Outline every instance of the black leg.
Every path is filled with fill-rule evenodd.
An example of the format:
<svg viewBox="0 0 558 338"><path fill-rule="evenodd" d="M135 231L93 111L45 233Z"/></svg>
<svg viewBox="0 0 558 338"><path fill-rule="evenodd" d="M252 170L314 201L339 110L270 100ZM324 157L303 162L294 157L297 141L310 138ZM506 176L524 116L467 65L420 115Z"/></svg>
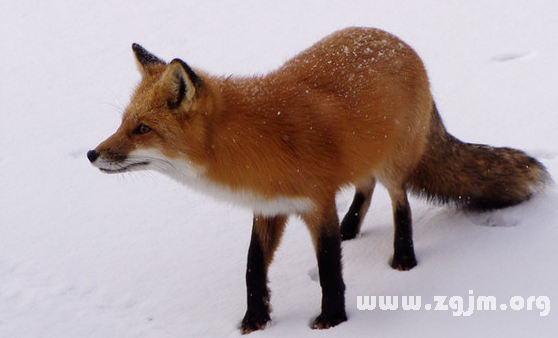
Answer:
<svg viewBox="0 0 558 338"><path fill-rule="evenodd" d="M313 321L312 329L327 329L347 320L345 309L345 296L344 298L345 287L342 276L341 251L341 238L336 208L333 201L321 210L316 210L315 214L303 216L312 236L315 246L318 264L320 283L322 290L322 309L321 314Z"/></svg>
<svg viewBox="0 0 558 338"><path fill-rule="evenodd" d="M395 204L394 211L394 221L395 225L394 242L394 254L391 266L395 269L403 271L409 270L414 267L417 263L414 251L412 232L411 210L405 195L404 201L400 201Z"/></svg>
<svg viewBox="0 0 558 338"><path fill-rule="evenodd" d="M371 199L375 184L375 180L371 180L369 186L365 187L357 188L354 197L353 201L347 213L344 217L341 223L341 236L342 240L349 240L355 238L360 231L361 225L364 218L371 203Z"/></svg>
<svg viewBox="0 0 558 338"><path fill-rule="evenodd" d="M317 254L320 282L322 289L322 312L314 321L312 328L317 329L327 329L347 320L345 309L345 296L344 298L345 287L342 276L341 255L341 240L339 234L330 234L323 230L320 236L318 242Z"/></svg>
<svg viewBox="0 0 558 338"><path fill-rule="evenodd" d="M269 292L267 286L267 276L264 264L263 250L258 235L253 228L249 250L246 276L247 296L247 311L242 321L242 332L243 334L264 328L266 324L270 319L269 312Z"/></svg>
<svg viewBox="0 0 558 338"><path fill-rule="evenodd" d="M266 218L261 216L255 216L254 219L251 240L248 254L248 258L246 274L247 298L247 310L241 324L241 330L243 334L249 333L253 331L263 329L266 325L270 318L269 291L267 285L267 269L272 259L274 251L276 250L286 222L286 218L282 216L270 218Z"/></svg>
<svg viewBox="0 0 558 338"><path fill-rule="evenodd" d="M355 238L358 233L359 233L361 221L360 211L365 201L365 197L363 193L357 190L354 197L353 201L347 213L343 219L341 223L341 234L342 240L347 240Z"/></svg>

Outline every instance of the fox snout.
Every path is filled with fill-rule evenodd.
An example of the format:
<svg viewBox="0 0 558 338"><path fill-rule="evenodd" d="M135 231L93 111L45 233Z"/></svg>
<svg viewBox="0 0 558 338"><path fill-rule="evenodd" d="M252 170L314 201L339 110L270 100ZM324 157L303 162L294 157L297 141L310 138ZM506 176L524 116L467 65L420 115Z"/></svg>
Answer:
<svg viewBox="0 0 558 338"><path fill-rule="evenodd" d="M87 157L91 163L94 163L99 156L100 154L95 150L89 150L87 153Z"/></svg>
<svg viewBox="0 0 558 338"><path fill-rule="evenodd" d="M124 154L104 149L97 150L98 149L87 151L87 157L93 166L96 167L105 173L112 173L110 174L150 169L149 165L156 159L152 154L145 154L140 151Z"/></svg>

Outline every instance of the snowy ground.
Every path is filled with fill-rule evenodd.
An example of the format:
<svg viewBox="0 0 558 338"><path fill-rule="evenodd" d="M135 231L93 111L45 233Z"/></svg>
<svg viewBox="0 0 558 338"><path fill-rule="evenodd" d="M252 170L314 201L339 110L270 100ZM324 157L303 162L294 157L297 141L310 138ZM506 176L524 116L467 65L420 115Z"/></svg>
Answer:
<svg viewBox="0 0 558 338"><path fill-rule="evenodd" d="M168 60L179 56L192 65L217 74L248 74L269 72L297 52L338 28L355 25L376 26L393 32L415 47L427 66L438 106L449 130L463 140L522 148L542 161L554 177L558 177L558 114L558 44L558 2L553 1L364 1L111 1L49 1L13 0L0 3L0 337L216 337L239 336L237 326L245 311L244 267L251 227L251 212L212 201L157 174L104 175L90 166L84 154L115 130L134 84L139 80L130 46L135 41ZM270 271L273 308L271 326L252 337L424 336L481 337L555 337L558 332L558 217L556 188L551 187L542 195L518 207L486 214L467 214L412 199L418 267L407 273L393 271L387 263L391 254L392 222L389 199L385 190L378 188L360 238L343 244L348 322L328 331L311 331L308 323L319 312L320 292L314 255L308 233L300 221L292 218ZM468 307L469 289L476 295L496 296L500 305L515 296L547 296L551 303L549 315L540 317L541 309L476 311L469 317L451 315L454 311L358 311L357 296L421 296L423 303L434 303L434 296L461 296ZM338 196L340 213L347 209L352 193L349 189Z"/></svg>

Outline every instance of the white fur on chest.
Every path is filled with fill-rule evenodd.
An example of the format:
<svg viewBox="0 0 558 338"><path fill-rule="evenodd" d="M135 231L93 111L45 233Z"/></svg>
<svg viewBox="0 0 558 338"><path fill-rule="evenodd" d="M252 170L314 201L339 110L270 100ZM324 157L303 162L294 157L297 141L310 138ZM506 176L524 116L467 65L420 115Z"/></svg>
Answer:
<svg viewBox="0 0 558 338"><path fill-rule="evenodd" d="M197 168L188 161L181 159L170 159L163 155L159 150L152 149L134 151L130 157L146 160L150 162L144 169L152 169L163 173L183 184L219 200L251 209L256 213L266 216L285 215L296 213L303 213L313 207L313 203L309 198L280 196L271 198L266 198L251 191L247 190L233 190L226 186L217 184L209 180L205 177L204 168Z"/></svg>

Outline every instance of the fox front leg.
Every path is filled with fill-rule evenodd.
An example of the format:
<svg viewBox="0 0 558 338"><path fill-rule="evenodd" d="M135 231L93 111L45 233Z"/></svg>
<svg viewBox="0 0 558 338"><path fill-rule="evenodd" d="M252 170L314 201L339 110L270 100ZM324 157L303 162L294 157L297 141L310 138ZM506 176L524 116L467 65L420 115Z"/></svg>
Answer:
<svg viewBox="0 0 558 338"><path fill-rule="evenodd" d="M241 333L246 334L258 330L263 329L270 320L269 290L267 286L267 271L280 240L286 223L286 216L265 217L260 215L254 215L251 239L249 248L246 275L247 297L247 310L241 324Z"/></svg>

